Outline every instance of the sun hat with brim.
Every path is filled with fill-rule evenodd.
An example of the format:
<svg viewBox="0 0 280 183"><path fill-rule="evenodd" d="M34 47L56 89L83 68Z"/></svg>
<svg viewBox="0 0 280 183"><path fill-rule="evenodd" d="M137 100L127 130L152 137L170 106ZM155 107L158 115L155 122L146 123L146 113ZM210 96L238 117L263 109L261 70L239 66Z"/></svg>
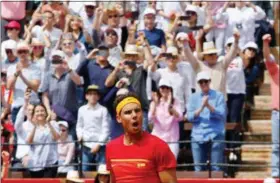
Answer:
<svg viewBox="0 0 280 183"><path fill-rule="evenodd" d="M156 11L152 8L146 8L144 11L143 15L145 16L146 15L150 15L148 14L155 15L156 15Z"/></svg>
<svg viewBox="0 0 280 183"><path fill-rule="evenodd" d="M44 43L38 39L36 38L32 38L31 45L32 46L44 46Z"/></svg>
<svg viewBox="0 0 280 183"><path fill-rule="evenodd" d="M65 121L58 121L58 125L61 125L67 128L67 130L69 126L67 122Z"/></svg>
<svg viewBox="0 0 280 183"><path fill-rule="evenodd" d="M179 54L178 49L176 47L172 46L171 46L167 48L166 54L172 54L172 56L178 56Z"/></svg>
<svg viewBox="0 0 280 183"><path fill-rule="evenodd" d="M60 59L65 59L65 53L63 51L59 50L54 50L51 54L51 58L55 56L58 56L62 58Z"/></svg>
<svg viewBox="0 0 280 183"><path fill-rule="evenodd" d="M185 12L189 11L196 12L194 13L198 14L198 8L195 6L191 5L187 5L186 10L185 8Z"/></svg>
<svg viewBox="0 0 280 183"><path fill-rule="evenodd" d="M7 29L12 28L20 29L21 28L20 24L16 21L10 21L7 25L3 26Z"/></svg>
<svg viewBox="0 0 280 183"><path fill-rule="evenodd" d="M87 87L86 92L87 93L90 91L95 91L100 92L100 89L98 85L91 85Z"/></svg>
<svg viewBox="0 0 280 183"><path fill-rule="evenodd" d="M248 42L247 45L246 43L242 49L242 52L249 48L254 48L252 49L258 50L258 45L254 42L250 41L252 42Z"/></svg>
<svg viewBox="0 0 280 183"><path fill-rule="evenodd" d="M84 1L84 6L97 6L97 5L96 1L86 1L85 3Z"/></svg>
<svg viewBox="0 0 280 183"><path fill-rule="evenodd" d="M199 82L201 80L211 80L209 72L203 71L201 73L200 71L197 75L196 81Z"/></svg>
<svg viewBox="0 0 280 183"><path fill-rule="evenodd" d="M17 48L15 49L20 50L26 50L30 51L30 48L28 44L24 42L20 42L17 44Z"/></svg>
<svg viewBox="0 0 280 183"><path fill-rule="evenodd" d="M204 42L203 45L203 52L202 53L203 55L212 54L216 53L216 54L220 51L216 49L214 44L215 43L211 41L209 42Z"/></svg>
<svg viewBox="0 0 280 183"><path fill-rule="evenodd" d="M72 171L68 171L67 175L66 180L71 181L78 183L84 183L84 180L83 180L79 178L79 174L78 171L70 170Z"/></svg>
<svg viewBox="0 0 280 183"><path fill-rule="evenodd" d="M168 79L164 78L160 80L159 83L159 88L163 86L165 86L171 88L172 88L171 83Z"/></svg>
<svg viewBox="0 0 280 183"><path fill-rule="evenodd" d="M99 165L97 172L99 174L105 175L109 175L110 173L110 171L108 171L105 164L100 164L102 165Z"/></svg>
<svg viewBox="0 0 280 183"><path fill-rule="evenodd" d="M127 44L129 45L126 45L124 54L127 55L138 55L139 57L139 54L137 50L137 46L132 44Z"/></svg>

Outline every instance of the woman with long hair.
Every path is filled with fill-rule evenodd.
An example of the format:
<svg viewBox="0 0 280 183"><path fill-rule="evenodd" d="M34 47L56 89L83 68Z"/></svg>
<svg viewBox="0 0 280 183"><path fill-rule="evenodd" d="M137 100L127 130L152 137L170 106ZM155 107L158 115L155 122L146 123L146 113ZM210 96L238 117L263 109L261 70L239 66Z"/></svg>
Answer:
<svg viewBox="0 0 280 183"><path fill-rule="evenodd" d="M160 138L166 142L177 142L179 139L179 124L178 122L182 121L183 116L183 112L181 108L180 104L173 96L173 91L171 85L169 81L162 78L159 83L159 88L157 92L153 97L152 103L150 104L150 108L148 116L150 121L152 120L154 125L153 127L152 134ZM179 150L179 144L175 143L170 143L169 146L175 157L177 158Z"/></svg>

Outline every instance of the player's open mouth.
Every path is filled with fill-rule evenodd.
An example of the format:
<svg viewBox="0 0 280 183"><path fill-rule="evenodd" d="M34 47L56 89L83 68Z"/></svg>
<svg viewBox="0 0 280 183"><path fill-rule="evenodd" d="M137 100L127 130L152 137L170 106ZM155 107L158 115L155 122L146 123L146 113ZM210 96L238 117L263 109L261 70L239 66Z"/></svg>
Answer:
<svg viewBox="0 0 280 183"><path fill-rule="evenodd" d="M139 125L139 123L137 122L133 122L132 125L134 127L138 127Z"/></svg>

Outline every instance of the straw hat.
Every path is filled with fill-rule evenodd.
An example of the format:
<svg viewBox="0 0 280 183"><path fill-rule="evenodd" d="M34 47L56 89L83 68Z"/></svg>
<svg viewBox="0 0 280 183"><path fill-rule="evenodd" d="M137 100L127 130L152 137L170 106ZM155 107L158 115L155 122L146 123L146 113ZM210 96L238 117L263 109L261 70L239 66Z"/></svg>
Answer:
<svg viewBox="0 0 280 183"><path fill-rule="evenodd" d="M215 43L211 41L209 42L204 42L203 45L203 50L202 54L204 54L204 55L216 53L216 54L220 51L216 49L214 44Z"/></svg>
<svg viewBox="0 0 280 183"><path fill-rule="evenodd" d="M178 56L179 54L177 47L173 46L169 46L171 47L168 47L166 53L168 54L172 54L172 56Z"/></svg>
<svg viewBox="0 0 280 183"><path fill-rule="evenodd" d="M67 175L66 180L72 181L78 183L84 183L84 180L83 180L79 178L79 174L78 171L76 171L72 170L68 172Z"/></svg>
<svg viewBox="0 0 280 183"><path fill-rule="evenodd" d="M36 38L32 38L31 45L32 46L44 46L44 43L40 40Z"/></svg>
<svg viewBox="0 0 280 183"><path fill-rule="evenodd" d="M99 174L105 175L109 175L110 173L107 169L105 164L100 164L102 165L99 165L97 172Z"/></svg>
<svg viewBox="0 0 280 183"><path fill-rule="evenodd" d="M137 50L137 46L133 44L127 44L125 48L125 50L124 54L127 55L138 55L139 57L139 54Z"/></svg>

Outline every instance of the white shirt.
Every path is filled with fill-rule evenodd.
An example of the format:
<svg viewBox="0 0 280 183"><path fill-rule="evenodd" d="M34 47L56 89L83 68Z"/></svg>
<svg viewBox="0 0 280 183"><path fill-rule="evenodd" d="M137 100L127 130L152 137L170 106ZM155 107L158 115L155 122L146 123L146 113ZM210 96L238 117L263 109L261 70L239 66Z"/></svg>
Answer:
<svg viewBox="0 0 280 183"><path fill-rule="evenodd" d="M180 73L186 73L188 77L188 82L191 88L195 89L196 87L196 74L193 69L190 63L185 61L182 61L178 63L177 66L178 69Z"/></svg>
<svg viewBox="0 0 280 183"><path fill-rule="evenodd" d="M90 142L84 143L85 146L91 148L95 147L97 144L104 145L103 141L104 142L105 142L109 140L110 127L110 123L109 116L107 109L103 106L97 103L94 107L91 106L87 104L79 108L78 113L78 117L76 129L77 137L81 138L85 141L97 141L95 142Z"/></svg>
<svg viewBox="0 0 280 183"><path fill-rule="evenodd" d="M44 35L45 35L50 38L51 44L51 48L55 48L54 47L62 34L63 33L62 30L61 30L57 28L53 27L51 31L45 30L43 31L42 27L37 25L33 27L31 32L32 36L38 38L40 41L45 42L44 39Z"/></svg>
<svg viewBox="0 0 280 183"><path fill-rule="evenodd" d="M176 71L170 71L169 68L159 68L161 69L157 69L155 72L151 72L151 78L158 83L159 83L160 79L165 78L163 79L169 80L173 89L173 95L180 103L182 109L185 109L189 97L191 93L191 90L190 85L188 81L188 77L185 71L183 72L182 73L179 69Z"/></svg>
<svg viewBox="0 0 280 183"><path fill-rule="evenodd" d="M226 90L228 94L245 94L246 92L246 87L244 69L243 62L241 57L236 57L230 64L227 70L226 79Z"/></svg>
<svg viewBox="0 0 280 183"><path fill-rule="evenodd" d="M15 84L14 88L14 92L13 99L12 108L22 106L24 103L24 94L26 90L27 86L22 80L20 77L18 77ZM23 68L22 71L23 76L28 80L30 81L35 80L41 80L41 72L39 67L35 63L31 63L27 68ZM15 76L14 75L16 71L16 65L12 65L8 68L7 73L7 77ZM34 92L31 95L31 100L37 100L37 96L38 97Z"/></svg>
<svg viewBox="0 0 280 183"><path fill-rule="evenodd" d="M233 36L233 32L234 28L239 27L238 25L242 25L241 26L241 28L237 29L240 31L240 35L241 35L239 42L239 47L241 48L247 43L250 41L254 41L255 25L255 21L258 20L264 19L266 15L265 13L260 7L256 6L256 12L252 9L254 8L243 7L242 9L234 8L227 8L226 12L228 15L228 25L226 29L226 36L225 40Z"/></svg>

